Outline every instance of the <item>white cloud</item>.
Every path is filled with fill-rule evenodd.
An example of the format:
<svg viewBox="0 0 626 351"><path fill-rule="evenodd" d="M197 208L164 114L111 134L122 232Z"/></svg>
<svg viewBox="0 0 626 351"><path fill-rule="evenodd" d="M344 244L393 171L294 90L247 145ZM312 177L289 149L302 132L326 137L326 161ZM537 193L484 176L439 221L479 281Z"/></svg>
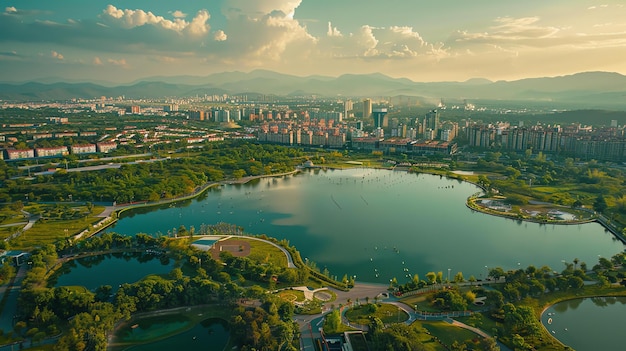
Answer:
<svg viewBox="0 0 626 351"><path fill-rule="evenodd" d="M118 66L125 68L128 68L129 66L126 60L127 59L114 59L111 58L107 59L107 61L108 63L113 65Z"/></svg>
<svg viewBox="0 0 626 351"><path fill-rule="evenodd" d="M327 36L332 37L341 37L342 35L340 31L335 27L333 27L331 22L329 20L328 25Z"/></svg>
<svg viewBox="0 0 626 351"><path fill-rule="evenodd" d="M214 40L217 41L223 41L227 40L228 37L224 31L220 30L219 30L215 32L214 36Z"/></svg>
<svg viewBox="0 0 626 351"><path fill-rule="evenodd" d="M559 32L558 28L550 26L541 26L537 23L541 20L537 17L514 18L510 17L503 17L495 19L499 25L492 27L494 34L493 36L497 38L519 39L534 38L544 38L552 36Z"/></svg>
<svg viewBox="0 0 626 351"><path fill-rule="evenodd" d="M300 4L302 0L259 0L251 2L246 0L226 0L221 9L227 19L228 45L221 46L209 54L216 60L232 62L236 61L243 65L249 65L255 67L265 63L280 62L292 59L296 60L306 57L314 48L317 41L298 20L293 18L296 9ZM223 36L215 34L216 40Z"/></svg>
<svg viewBox="0 0 626 351"><path fill-rule="evenodd" d="M202 35L207 33L210 28L207 22L210 16L207 10L200 10L194 18L189 22L183 19L179 18L172 20L165 19L164 17L156 15L149 11L147 12L140 9L135 10L129 9L119 9L112 5L108 5L102 13L100 17L112 24L116 24L127 29L148 25L152 25L161 28L178 32L186 32L193 35Z"/></svg>
<svg viewBox="0 0 626 351"><path fill-rule="evenodd" d="M97 57L94 57L92 61L93 65L103 65L103 63L100 58L96 56Z"/></svg>
<svg viewBox="0 0 626 351"><path fill-rule="evenodd" d="M17 9L14 7L12 6L10 6L5 8L5 13L8 14L12 14L17 13Z"/></svg>
<svg viewBox="0 0 626 351"><path fill-rule="evenodd" d="M183 11L177 10L173 12L172 11L172 16L176 18L184 18L188 15L187 14L182 12Z"/></svg>
<svg viewBox="0 0 626 351"><path fill-rule="evenodd" d="M252 1L248 0L225 0L222 7L222 11L225 16L231 20L243 16L253 19L260 19L269 14L276 12L282 12L286 18L293 19L293 17L297 8L301 4L302 0L256 0Z"/></svg>
<svg viewBox="0 0 626 351"><path fill-rule="evenodd" d="M205 10L200 10L188 25L186 26L185 31L193 35L198 36L203 35L209 32L210 26L206 23L210 18L210 14Z"/></svg>
<svg viewBox="0 0 626 351"><path fill-rule="evenodd" d="M59 52L53 50L52 52L51 50L51 56L56 59L60 60L64 60L64 56L60 53L57 53Z"/></svg>
<svg viewBox="0 0 626 351"><path fill-rule="evenodd" d="M431 55L436 54L438 57L446 52L443 48L443 44L439 44L435 45L427 43L423 37L411 27L405 26L375 27L367 25L362 26L358 32L347 35L343 35L329 23L328 33L326 37L321 39L320 50L324 51L334 57L345 57L382 58L392 59L395 58L407 58L416 57L422 55Z"/></svg>

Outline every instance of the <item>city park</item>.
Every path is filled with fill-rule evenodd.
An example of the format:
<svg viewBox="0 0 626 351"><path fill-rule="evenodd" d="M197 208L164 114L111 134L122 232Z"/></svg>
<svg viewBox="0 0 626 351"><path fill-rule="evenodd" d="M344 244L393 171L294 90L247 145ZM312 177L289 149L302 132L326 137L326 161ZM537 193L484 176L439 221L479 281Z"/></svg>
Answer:
<svg viewBox="0 0 626 351"><path fill-rule="evenodd" d="M233 287L223 288L228 279L219 282L213 301L229 296L235 298L234 291L245 294L250 290L250 300L260 300L261 291L270 290L281 300L298 306L293 310L303 314L310 313L314 315L324 312L327 316L325 326L326 334L358 329L366 329L382 338L395 330L389 325L399 322L409 323L418 332L420 342L435 349L441 345L463 349L459 341L476 340L474 332L468 330L451 332L450 315L470 328L480 328L489 336L517 349L532 345L537 349L564 349L539 322L539 317L546 306L561 300L591 296L625 295L619 283L623 280L623 255L617 255L609 260L601 258L593 268L577 266L579 262L565 263L565 270L559 273L531 266L507 272L494 267L486 273L490 279L479 281L472 277L466 280L461 276L450 277L450 270L445 278L443 272L429 272L423 281L416 275L407 284L399 284L393 280L381 291L387 291L386 295L342 297L346 290L355 291L359 285L351 276L337 281L302 261L294 248L288 249L299 269L303 269L302 277L272 275L270 280L257 278L261 288L247 288L243 291ZM10 208L2 224L21 223L15 214L38 207L41 221L10 241L14 248L30 249L39 244L57 242L56 251L73 254L74 250L89 250L99 246L97 236L74 244L70 238L84 230L86 223L109 225L99 215L104 212L105 207L72 201L63 206L28 203ZM560 221L564 220L547 217L521 218L520 213L530 213L538 210L527 208L529 202L517 194L507 196L506 189L498 190L499 180L488 173L451 173L449 168L436 168L423 164L406 168L412 171L436 173L473 182L484 188L491 199L502 200L513 199L508 208L497 215L516 216L519 220ZM599 220L617 226L620 220L619 202L604 205L618 208L617 212L604 216L582 204L593 200L591 208L602 210L602 197L580 196L575 199L581 203L569 205L568 213L573 213L573 221ZM42 341L49 333L42 334L39 328L22 328L8 338L28 337L32 341ZM336 154L314 159L326 167L347 167ZM476 205L475 198L469 198L468 207L493 214L494 207ZM195 236L192 230L179 230L178 235L188 241ZM151 245L162 249L162 239L155 243L141 236L142 246ZM398 166L376 160L361 160L371 166ZM116 238L117 244L127 248L134 245L125 239ZM266 247L251 250L250 255L268 252ZM328 287L315 293L310 297L306 289ZM47 279L55 270L46 268L42 278ZM297 281L305 283L305 292L295 288ZM135 204L131 202L125 208L135 208L146 204ZM546 211L563 210L563 203ZM200 267L211 262L208 257L200 261ZM287 263L273 263L286 271ZM54 254L48 251L45 255L50 263ZM545 195L540 203L529 206L545 206ZM263 263L267 256L250 260ZM113 222L117 213L113 212L109 217ZM92 224L90 235L98 231ZM34 257L38 254L41 249L34 249ZM559 195L559 190L547 194ZM467 311L467 317L457 314ZM217 256L223 260L234 258ZM596 173L601 178L607 174ZM52 347L42 344L43 349Z"/></svg>

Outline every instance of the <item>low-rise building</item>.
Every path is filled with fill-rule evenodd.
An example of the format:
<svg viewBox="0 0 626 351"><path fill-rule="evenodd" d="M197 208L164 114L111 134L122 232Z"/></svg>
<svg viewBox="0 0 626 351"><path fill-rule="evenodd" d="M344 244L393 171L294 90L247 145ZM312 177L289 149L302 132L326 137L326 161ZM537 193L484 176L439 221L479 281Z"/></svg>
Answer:
<svg viewBox="0 0 626 351"><path fill-rule="evenodd" d="M71 146L71 153L74 154L78 154L95 153L96 151L96 145L94 144L86 144L82 145L77 145Z"/></svg>
<svg viewBox="0 0 626 351"><path fill-rule="evenodd" d="M10 160L23 159L30 158L34 158L35 154L33 149L24 149L20 150L12 149L8 149L7 151L6 149L7 159Z"/></svg>
<svg viewBox="0 0 626 351"><path fill-rule="evenodd" d="M102 142L96 144L97 148L97 152L106 153L116 149L117 147L117 143L113 142Z"/></svg>
<svg viewBox="0 0 626 351"><path fill-rule="evenodd" d="M69 154L68 148L65 146L58 146L60 147L41 148L37 148L35 149L35 153L37 157L45 157L60 156L64 156Z"/></svg>

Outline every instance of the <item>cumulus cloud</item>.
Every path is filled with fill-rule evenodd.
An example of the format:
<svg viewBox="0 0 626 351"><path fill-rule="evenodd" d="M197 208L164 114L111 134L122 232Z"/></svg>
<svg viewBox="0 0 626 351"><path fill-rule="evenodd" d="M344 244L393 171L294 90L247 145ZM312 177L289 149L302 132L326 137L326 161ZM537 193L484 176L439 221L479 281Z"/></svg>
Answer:
<svg viewBox="0 0 626 351"><path fill-rule="evenodd" d="M326 37L320 45L320 49L335 57L345 57L382 58L392 59L395 58L407 58L416 57L422 55L431 55L436 51L440 56L443 51L441 51L442 44L433 45L428 43L422 36L411 27L405 26L375 27L367 25L362 26L357 32L344 35L329 23L329 26Z"/></svg>
<svg viewBox="0 0 626 351"><path fill-rule="evenodd" d="M161 16L154 15L152 12L146 12L140 9L135 10L129 9L119 9L112 5L108 5L101 15L102 18L119 24L126 28L130 28L147 25L149 24L159 26L163 28L179 31L185 28L187 24L184 20L168 20Z"/></svg>
<svg viewBox="0 0 626 351"><path fill-rule="evenodd" d="M178 32L185 32L194 35L202 35L207 33L210 28L207 22L210 16L207 10L200 10L194 18L189 22L175 15L176 19L172 20L166 19L162 16L156 15L149 11L147 12L141 9L131 10L133 9L119 9L112 5L108 5L103 11L100 17L110 24L116 24L127 29L148 25L152 25L161 28ZM183 13L178 11L178 15Z"/></svg>
<svg viewBox="0 0 626 351"><path fill-rule="evenodd" d="M331 22L328 22L328 25L327 36L332 37L342 37L342 35L340 31L335 27L333 27Z"/></svg>
<svg viewBox="0 0 626 351"><path fill-rule="evenodd" d="M222 7L222 11L225 16L231 20L243 16L253 19L259 19L269 14L276 12L280 12L286 17L292 19L297 8L301 4L302 0L257 0L253 1L247 0L225 0Z"/></svg>
<svg viewBox="0 0 626 351"><path fill-rule="evenodd" d="M221 46L211 53L212 57L218 60L238 60L243 63L254 66L270 61L279 62L284 60L288 57L292 59L307 57L317 41L298 20L294 19L295 12L302 0L259 0L251 2L246 0L225 0L222 7L222 13L227 19L228 45ZM224 38L220 35L216 35L214 39Z"/></svg>
<svg viewBox="0 0 626 351"><path fill-rule="evenodd" d="M599 3L594 11L587 11L584 5L579 10L589 15L576 22L552 22L540 17L499 17L479 28L454 31L443 44L430 38L424 28L397 25L377 26L362 22L360 27L344 28L340 19L325 23L299 20L296 14L303 0L221 0L220 30L212 29L212 15L206 10L184 13L180 9L159 14L146 9L125 9L110 5L90 18L63 21L55 17L38 14L36 19L27 17L24 11L13 7L6 7L0 21L0 46L9 47L13 43L43 47L40 60L53 64L47 50L54 48L72 56L63 66L81 59L96 66L129 68L132 61L133 72L148 72L150 67L168 68L176 72L200 68L203 61L208 69L248 69L260 67L284 71L313 73L313 66L320 72L393 71L398 75L418 67L428 70L441 62L462 72L470 65L491 65L518 62L529 57L552 55L574 49L591 51L595 48L609 48L626 47L626 38L623 21L624 9L611 4L609 11L601 9ZM307 26L319 26L320 36L314 36ZM59 60L64 56L57 52L55 59ZM6 62L10 56L0 53ZM116 70L123 75L131 71ZM624 56L617 54L613 60Z"/></svg>
<svg viewBox="0 0 626 351"><path fill-rule="evenodd" d="M173 12L172 11L172 16L176 18L184 18L188 15L187 14L182 12L183 11L177 10Z"/></svg>
<svg viewBox="0 0 626 351"><path fill-rule="evenodd" d="M56 51L52 50L54 51L51 51L51 56L56 59L60 60L64 60L64 56L60 53Z"/></svg>
<svg viewBox="0 0 626 351"><path fill-rule="evenodd" d="M219 30L215 32L214 36L214 40L217 41L224 41L228 38L225 32L221 30Z"/></svg>
<svg viewBox="0 0 626 351"><path fill-rule="evenodd" d="M207 22L210 18L208 11L204 10L200 10L197 14L192 20L185 28L186 32L190 33L190 34L199 36L208 33L210 28Z"/></svg>

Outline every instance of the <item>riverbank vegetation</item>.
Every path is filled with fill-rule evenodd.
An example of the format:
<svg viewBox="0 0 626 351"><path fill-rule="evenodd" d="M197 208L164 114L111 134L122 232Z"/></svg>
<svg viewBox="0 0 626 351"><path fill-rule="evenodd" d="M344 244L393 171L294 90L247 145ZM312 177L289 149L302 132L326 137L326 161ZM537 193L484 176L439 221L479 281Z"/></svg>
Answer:
<svg viewBox="0 0 626 351"><path fill-rule="evenodd" d="M626 224L626 196L622 190L626 176L617 165L563 158L548 159L546 155L529 152L522 154L489 152L476 159L409 158L399 155L365 154L321 150L307 155L302 149L235 141L208 144L194 152L132 164L124 164L118 169L87 172L58 172L29 179L14 177L14 170L0 161L0 181L7 186L0 187L0 201L11 202L0 211L2 224L12 224L27 220L21 210L46 218L4 247L33 248L33 266L24 282L23 293L19 303L23 305L15 336L28 337L37 342L60 331L55 324L72 317L59 344L70 349L88 345L102 345L104 335L93 336L93 327L103 334L116 320L127 318L137 312L178 306L226 302L240 307L241 326L251 323L261 324L276 320L273 306L286 302L268 301L263 291L300 284L316 287L329 285L346 291L355 283L347 277L338 282L329 272L320 272L313 262L303 262L297 251L286 243L281 243L292 255L296 269L285 269L284 264L271 261L266 254L242 258L224 253L218 258L188 248L189 240L140 235L132 239L107 234L71 245L68 238L94 223L95 216L103 207L89 205L94 201L125 203L168 201L183 196L192 196L202 187L216 181L291 171L306 158L321 166L348 167L356 166L355 160L366 166L391 168L400 165L413 172L427 172L474 182L485 189L484 199L501 201L508 210L493 213L524 220L549 221L536 209L565 209L579 220L596 219L619 234ZM618 287L623 281L623 257L600 260L591 271L583 262L575 262L558 275L546 267L531 267L510 272L491 270L492 283L504 278L504 284L493 284L493 292L471 287L463 291L451 289L418 301L431 311L466 309L471 303L467 293L486 295L487 311L481 321L468 319L468 323L480 324L483 330L518 348L531 345L537 349L562 349L537 323L538 311L548 301L597 294L623 294ZM61 255L89 251L120 249L126 250L131 247L165 250L177 266L170 276L155 276L136 283L122 285L109 300L113 288L103 287L95 292L48 287L46 282L58 250ZM401 286L402 292L442 282L441 273L424 281L417 279L413 286ZM253 308L240 304L241 298L260 300L262 304ZM270 333L246 329L246 333L261 333L267 338L276 336ZM35 201L53 201L61 204L43 206ZM283 337L294 335L286 325ZM595 286L584 285L591 280L597 282ZM9 230L4 229L0 234L8 236Z"/></svg>
<svg viewBox="0 0 626 351"><path fill-rule="evenodd" d="M272 145L261 145L239 141L225 141L206 145L202 150L196 150L193 155L185 154L132 163L124 163L120 167L86 172L68 172L62 169L51 174L38 175L27 179L23 177L15 178L11 176L12 169L4 162L0 162L0 180L4 185L0 190L0 202L24 201L26 194L29 201L49 201L60 202L71 201L94 202L115 202L119 203L155 201L177 197L193 193L195 189L209 182L292 171L296 165L302 162L303 153L301 149Z"/></svg>
<svg viewBox="0 0 626 351"><path fill-rule="evenodd" d="M52 244L34 250L31 257L32 267L27 273L22 285L16 327L11 335L13 339L27 338L36 344L47 338L63 333L54 349L63 350L106 349L107 335L118 321L130 319L134 314L186 306L213 305L226 305L231 312L229 319L233 344L243 349L252 348L274 350L278 344L284 344L283 349L292 350L297 343L297 328L291 318L294 310L293 304L265 292L277 284L277 277L284 277L284 271L294 270L264 259L260 261L253 258L236 257L223 251L218 261L207 251L201 251L192 247L187 237L177 239L162 237L156 238L143 234L128 238L115 233L98 236L78 243L76 247L66 247L60 251ZM57 262L88 257L90 252L95 258L105 252L126 252L130 255L156 256L161 260L174 262L174 269L167 275L151 275L137 282L121 284L117 289L105 284L92 291L67 287L53 287L48 281L54 281L54 268L58 268ZM294 274L295 279L307 277Z"/></svg>

